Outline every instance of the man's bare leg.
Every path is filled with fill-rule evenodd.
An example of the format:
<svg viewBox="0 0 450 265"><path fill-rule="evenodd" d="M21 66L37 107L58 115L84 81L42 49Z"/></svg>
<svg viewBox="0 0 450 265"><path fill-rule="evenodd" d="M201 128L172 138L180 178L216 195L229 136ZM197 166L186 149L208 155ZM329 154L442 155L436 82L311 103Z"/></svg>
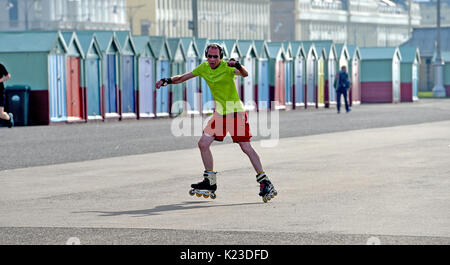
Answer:
<svg viewBox="0 0 450 265"><path fill-rule="evenodd" d="M200 150L202 159L205 169L205 171L212 171L214 170L213 165L213 157L211 152L210 147L214 140L214 137L209 135L203 134L201 138L198 143L198 146Z"/></svg>
<svg viewBox="0 0 450 265"><path fill-rule="evenodd" d="M253 148L250 142L239 142L239 144L242 150L249 158L257 174L260 174L262 171L263 173L263 168L259 156Z"/></svg>

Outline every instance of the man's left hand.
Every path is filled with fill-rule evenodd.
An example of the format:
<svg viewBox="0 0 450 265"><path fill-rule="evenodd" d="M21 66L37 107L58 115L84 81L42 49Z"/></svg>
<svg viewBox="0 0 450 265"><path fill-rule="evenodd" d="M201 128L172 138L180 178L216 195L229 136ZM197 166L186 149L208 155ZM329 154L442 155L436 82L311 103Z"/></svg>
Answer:
<svg viewBox="0 0 450 265"><path fill-rule="evenodd" d="M233 58L231 58L227 63L228 66L230 67L234 67L236 62L237 61Z"/></svg>

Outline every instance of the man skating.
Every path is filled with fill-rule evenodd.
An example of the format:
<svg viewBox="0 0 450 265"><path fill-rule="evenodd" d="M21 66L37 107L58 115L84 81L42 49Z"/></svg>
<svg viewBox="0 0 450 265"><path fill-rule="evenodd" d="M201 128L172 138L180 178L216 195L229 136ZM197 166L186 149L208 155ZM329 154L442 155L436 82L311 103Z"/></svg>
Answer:
<svg viewBox="0 0 450 265"><path fill-rule="evenodd" d="M213 162L213 157L210 148L213 141L222 141L229 132L234 143L238 143L243 151L249 158L256 173L256 179L260 186L260 195L265 203L278 194L268 178L263 169L259 156L250 144L251 134L247 116L242 103L239 98L234 81L235 75L239 75L244 77L249 76L246 68L237 61L233 60L226 62L222 60L224 53L223 48L217 44L209 44L205 51L205 55L208 61L201 64L191 72L169 78L163 78L155 84L156 88L170 84L179 84L197 76L204 78L210 88L216 104L216 109L208 123L198 144L205 169L203 176L204 180L196 184L190 185L193 189L190 193L193 195L215 198L215 192L217 188L216 179L217 172L214 171Z"/></svg>

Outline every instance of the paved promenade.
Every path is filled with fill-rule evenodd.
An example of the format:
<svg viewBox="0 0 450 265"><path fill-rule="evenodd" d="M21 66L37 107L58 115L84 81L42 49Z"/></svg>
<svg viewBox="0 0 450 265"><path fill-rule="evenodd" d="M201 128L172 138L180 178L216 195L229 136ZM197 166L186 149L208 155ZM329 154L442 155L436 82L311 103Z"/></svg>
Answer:
<svg viewBox="0 0 450 265"><path fill-rule="evenodd" d="M218 177L217 200L188 196L189 185L200 180L199 171L201 163L197 148L117 157L87 161L0 171L0 244L65 244L69 237L78 237L82 244L346 244L365 244L370 237L377 237L382 244L450 244L450 120L420 124L358 130L280 139L276 148L263 148L257 140L253 145L260 154L266 171L279 191L279 196L265 205L257 195L258 189L250 164L237 145L225 144L213 146Z"/></svg>
<svg viewBox="0 0 450 265"><path fill-rule="evenodd" d="M212 146L215 162L215 169L219 171L217 199L213 200L188 196L189 185L200 180L202 166L198 149L190 148L82 161L0 170L0 244L65 244L70 237L77 237L82 244L364 244L373 236L382 244L450 244L450 116L448 120L375 128L369 128L281 138L275 148L263 147L259 139L253 143L260 155L266 171L279 192L279 196L265 205L258 195L259 188L249 161L235 144L221 144Z"/></svg>

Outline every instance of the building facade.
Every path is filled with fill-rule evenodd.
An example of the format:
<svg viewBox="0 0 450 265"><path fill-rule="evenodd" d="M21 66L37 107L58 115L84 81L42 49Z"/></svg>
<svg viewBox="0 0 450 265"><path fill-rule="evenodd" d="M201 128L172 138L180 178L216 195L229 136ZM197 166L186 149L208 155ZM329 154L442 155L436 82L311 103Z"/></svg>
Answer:
<svg viewBox="0 0 450 265"><path fill-rule="evenodd" d="M271 40L276 41L295 40L295 20L296 0L271 0L271 7L270 11L271 21Z"/></svg>
<svg viewBox="0 0 450 265"><path fill-rule="evenodd" d="M270 0L197 0L198 16L198 38L224 39L270 39ZM192 0L127 0L129 15L134 35L163 35L169 37L189 37L193 36L193 31L190 26L193 19L192 10Z"/></svg>
<svg viewBox="0 0 450 265"><path fill-rule="evenodd" d="M127 17L127 11L126 0L0 0L0 31L7 31L30 30L125 30L129 29Z"/></svg>
<svg viewBox="0 0 450 265"><path fill-rule="evenodd" d="M420 26L420 14L419 5L409 0L325 0L295 0L295 40L333 40L337 42L345 42L363 47L372 46L395 46L400 44L409 39L413 27Z"/></svg>
<svg viewBox="0 0 450 265"><path fill-rule="evenodd" d="M417 1L420 6L420 11L422 19L421 22L421 26L429 27L432 26L436 26L437 20L437 0L431 0L427 1ZM450 16L445 14L450 14L450 0L441 0L441 26L450 26Z"/></svg>

